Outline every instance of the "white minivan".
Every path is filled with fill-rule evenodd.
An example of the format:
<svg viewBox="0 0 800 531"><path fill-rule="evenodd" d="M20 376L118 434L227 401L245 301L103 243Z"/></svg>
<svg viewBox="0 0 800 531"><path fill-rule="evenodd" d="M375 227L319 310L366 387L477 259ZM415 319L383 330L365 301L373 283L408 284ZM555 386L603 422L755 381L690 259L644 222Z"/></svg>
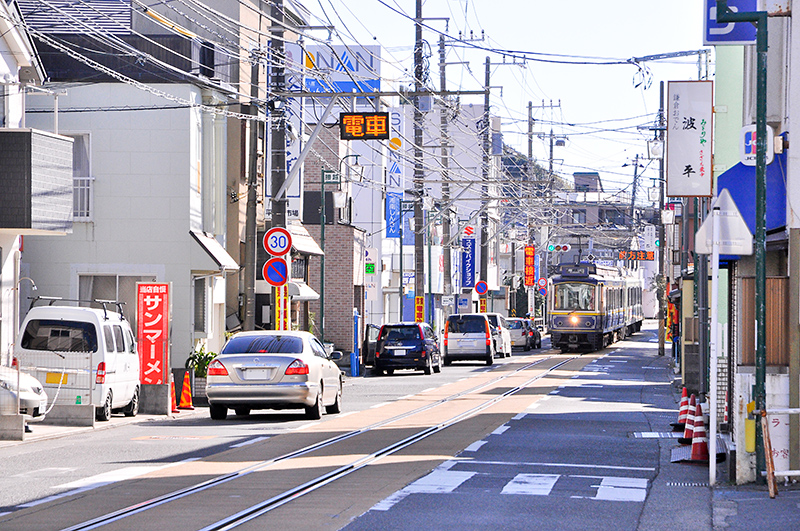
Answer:
<svg viewBox="0 0 800 531"><path fill-rule="evenodd" d="M103 308L49 305L31 307L23 322L14 348L21 370L41 380L53 404L90 404L95 406L97 420L107 421L113 411L121 411L127 416L134 416L138 413L140 393L140 367L135 338L129 323L120 312L110 311L105 306L116 304L108 301L99 301Z"/></svg>

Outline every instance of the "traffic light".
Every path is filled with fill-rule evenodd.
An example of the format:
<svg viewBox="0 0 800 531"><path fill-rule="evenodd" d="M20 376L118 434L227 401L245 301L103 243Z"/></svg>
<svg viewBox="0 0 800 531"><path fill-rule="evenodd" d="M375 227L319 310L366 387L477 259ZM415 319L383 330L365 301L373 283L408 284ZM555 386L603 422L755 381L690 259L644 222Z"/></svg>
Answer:
<svg viewBox="0 0 800 531"><path fill-rule="evenodd" d="M657 239L655 241L655 247L660 247L660 241L661 240Z"/></svg>
<svg viewBox="0 0 800 531"><path fill-rule="evenodd" d="M565 252L569 251L571 247L570 244L566 243L562 244L561 243L557 244L549 244L548 247L548 252Z"/></svg>

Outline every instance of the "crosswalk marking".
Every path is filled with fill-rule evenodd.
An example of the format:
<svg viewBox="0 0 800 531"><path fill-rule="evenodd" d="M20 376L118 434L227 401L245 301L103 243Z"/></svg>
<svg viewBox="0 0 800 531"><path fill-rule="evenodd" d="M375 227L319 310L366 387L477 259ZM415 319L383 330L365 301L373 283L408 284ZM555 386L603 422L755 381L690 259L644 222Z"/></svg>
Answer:
<svg viewBox="0 0 800 531"><path fill-rule="evenodd" d="M561 475L554 474L518 474L509 482L504 487L500 493L505 494L531 495L548 496Z"/></svg>
<svg viewBox="0 0 800 531"><path fill-rule="evenodd" d="M610 501L644 502L646 495L647 480L642 478L634 478L604 477L598 487L597 494L594 499Z"/></svg>

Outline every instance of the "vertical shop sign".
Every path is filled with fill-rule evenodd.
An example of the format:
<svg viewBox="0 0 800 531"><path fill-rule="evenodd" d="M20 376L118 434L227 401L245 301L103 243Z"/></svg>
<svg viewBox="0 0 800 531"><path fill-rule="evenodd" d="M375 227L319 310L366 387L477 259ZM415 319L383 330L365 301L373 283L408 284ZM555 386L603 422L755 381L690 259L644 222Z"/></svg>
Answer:
<svg viewBox="0 0 800 531"><path fill-rule="evenodd" d="M164 378L169 368L169 330L171 317L170 306L170 285L166 283L137 283L137 303L136 307L138 352L140 357L140 379L143 384L157 385L166 383Z"/></svg>

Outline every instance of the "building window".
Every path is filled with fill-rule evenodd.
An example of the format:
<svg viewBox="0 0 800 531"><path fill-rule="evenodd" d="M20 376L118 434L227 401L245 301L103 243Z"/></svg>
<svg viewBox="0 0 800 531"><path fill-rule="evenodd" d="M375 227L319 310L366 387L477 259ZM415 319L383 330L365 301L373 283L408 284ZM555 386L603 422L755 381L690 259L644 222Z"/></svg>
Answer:
<svg viewBox="0 0 800 531"><path fill-rule="evenodd" d="M196 278L194 281L194 332L204 334L208 332L208 318L207 301L208 297L207 292L207 278Z"/></svg>
<svg viewBox="0 0 800 531"><path fill-rule="evenodd" d="M586 224L586 209L573 209L572 214L572 223L579 224Z"/></svg>
<svg viewBox="0 0 800 531"><path fill-rule="evenodd" d="M85 222L92 220L94 199L93 196L93 178L90 171L89 138L89 134L70 134L69 136L74 139L73 146L73 215L74 221Z"/></svg>
<svg viewBox="0 0 800 531"><path fill-rule="evenodd" d="M133 330L136 330L136 282L156 282L156 276L129 276L110 274L105 275L100 274L96 275L79 275L79 298L83 301L106 300L122 302L124 314L131 324ZM117 311L111 304L107 309ZM88 306L88 302L81 304Z"/></svg>

